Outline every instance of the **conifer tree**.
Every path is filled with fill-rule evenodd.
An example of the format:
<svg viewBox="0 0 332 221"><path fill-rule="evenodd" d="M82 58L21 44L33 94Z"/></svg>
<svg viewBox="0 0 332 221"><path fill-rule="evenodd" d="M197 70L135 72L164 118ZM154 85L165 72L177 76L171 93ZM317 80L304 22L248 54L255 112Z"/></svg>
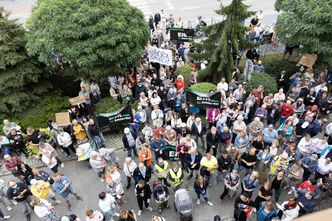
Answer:
<svg viewBox="0 0 332 221"><path fill-rule="evenodd" d="M39 96L45 92L49 88L50 84L43 82L38 82L42 76L42 72L34 62L33 59L28 56L25 49L26 41L24 28L19 24L17 20L12 20L8 18L8 13L2 8L0 8L0 113L6 115L12 115L16 113L24 111L36 101L38 100Z"/></svg>
<svg viewBox="0 0 332 221"><path fill-rule="evenodd" d="M226 18L222 21L205 28L205 32L208 38L201 43L195 45L201 53L195 54L191 54L190 56L199 61L208 60L208 66L200 72L200 79L203 80L218 83L223 76L229 81L231 77L231 74L234 68L236 55L242 50L247 48L250 44L246 41L245 36L246 27L244 25L244 20L254 14L247 9L250 7L242 3L242 0L233 0L230 5L226 6L220 5L220 8L216 10L216 13Z"/></svg>

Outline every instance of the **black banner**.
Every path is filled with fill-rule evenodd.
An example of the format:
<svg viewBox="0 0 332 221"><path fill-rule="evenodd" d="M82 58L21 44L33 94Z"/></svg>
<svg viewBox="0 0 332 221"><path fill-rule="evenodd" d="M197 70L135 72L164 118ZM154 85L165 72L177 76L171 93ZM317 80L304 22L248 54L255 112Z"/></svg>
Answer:
<svg viewBox="0 0 332 221"><path fill-rule="evenodd" d="M173 28L171 29L170 30L170 40L173 41L178 41L185 42L192 41L194 36L194 29L189 29L177 28Z"/></svg>
<svg viewBox="0 0 332 221"><path fill-rule="evenodd" d="M116 125L118 125L124 123L129 123L133 122L133 117L131 107L132 106L128 105L127 106L122 108L119 110L115 112L109 113L100 113L96 115L98 124L101 129L110 128L111 128Z"/></svg>
<svg viewBox="0 0 332 221"><path fill-rule="evenodd" d="M176 146L172 146L166 145L164 150L163 151L163 155L164 153L165 160L174 161L176 161L180 158L178 158L178 154L176 152Z"/></svg>
<svg viewBox="0 0 332 221"><path fill-rule="evenodd" d="M220 92L216 92L212 94L209 97L209 94L201 93L193 91L188 91L188 102L193 105L196 106L203 107L216 108L220 108L221 100L221 94Z"/></svg>

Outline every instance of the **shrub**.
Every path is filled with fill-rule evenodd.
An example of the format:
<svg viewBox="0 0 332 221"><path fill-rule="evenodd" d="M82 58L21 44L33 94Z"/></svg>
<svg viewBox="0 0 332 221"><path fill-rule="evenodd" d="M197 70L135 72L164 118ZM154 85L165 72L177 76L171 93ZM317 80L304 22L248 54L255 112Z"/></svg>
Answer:
<svg viewBox="0 0 332 221"><path fill-rule="evenodd" d="M218 90L217 89L216 85L213 84L208 82L201 82L203 83L198 83L194 85L193 84L190 88L191 90L203 93L210 93L208 92L212 90L214 91Z"/></svg>
<svg viewBox="0 0 332 221"><path fill-rule="evenodd" d="M110 97L105 97L107 98L103 98L97 103L96 108L97 112L100 113L108 113L116 111L122 107L125 106L121 104L121 103L114 99Z"/></svg>
<svg viewBox="0 0 332 221"><path fill-rule="evenodd" d="M264 73L253 73L251 81L249 82L245 85L245 91L246 89L247 93L250 93L252 89L256 88L260 85L264 86L264 95L266 95L270 93L274 93L273 94L277 92L277 86L276 81L273 77L268 74Z"/></svg>
<svg viewBox="0 0 332 221"><path fill-rule="evenodd" d="M295 62L293 62L285 60L271 60L271 61L263 63L265 70L266 73L275 78L277 78L278 74L279 74L284 70L286 71L286 75L289 77L293 74L298 71L299 67L297 67Z"/></svg>
<svg viewBox="0 0 332 221"><path fill-rule="evenodd" d="M191 76L192 68L190 65L186 64L176 69L176 75L179 76L177 75L182 75L184 77L185 85L189 85L190 80Z"/></svg>
<svg viewBox="0 0 332 221"><path fill-rule="evenodd" d="M35 106L19 116L15 119L11 120L17 122L21 127L25 129L28 127L40 128L44 128L47 127L47 121L50 119L54 119L55 117L55 113L59 112L63 112L67 110L70 105L69 100L68 102L68 97L61 97L58 93L54 93L54 94L46 96L37 104Z"/></svg>

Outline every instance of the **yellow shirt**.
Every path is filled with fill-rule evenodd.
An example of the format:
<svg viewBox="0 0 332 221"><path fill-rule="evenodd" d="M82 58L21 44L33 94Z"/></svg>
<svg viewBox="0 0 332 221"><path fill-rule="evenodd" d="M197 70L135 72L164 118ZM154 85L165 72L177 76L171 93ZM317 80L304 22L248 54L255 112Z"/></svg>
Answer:
<svg viewBox="0 0 332 221"><path fill-rule="evenodd" d="M32 185L31 188L31 193L37 198L42 199L46 199L48 197L50 190L50 185L49 183L42 180L38 180L36 185Z"/></svg>
<svg viewBox="0 0 332 221"><path fill-rule="evenodd" d="M73 131L76 133L75 136L77 140L84 140L82 139L86 138L86 134L85 131L82 131L83 129L82 125L78 124L77 125L73 125ZM77 133L78 132L80 133Z"/></svg>
<svg viewBox="0 0 332 221"><path fill-rule="evenodd" d="M203 157L201 161L201 166L204 166L208 168L213 169L209 172L213 174L215 170L215 168L214 167L218 165L218 163L217 159L213 156L212 155L211 160L208 160L207 157Z"/></svg>

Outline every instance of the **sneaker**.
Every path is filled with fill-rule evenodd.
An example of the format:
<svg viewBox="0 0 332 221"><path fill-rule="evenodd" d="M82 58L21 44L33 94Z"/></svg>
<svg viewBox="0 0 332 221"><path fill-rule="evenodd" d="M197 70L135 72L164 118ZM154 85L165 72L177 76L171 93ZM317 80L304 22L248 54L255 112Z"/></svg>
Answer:
<svg viewBox="0 0 332 221"><path fill-rule="evenodd" d="M12 203L13 205L17 205L17 201L13 200Z"/></svg>
<svg viewBox="0 0 332 221"><path fill-rule="evenodd" d="M61 163L60 167L61 165L61 168L64 168L64 163Z"/></svg>
<svg viewBox="0 0 332 221"><path fill-rule="evenodd" d="M83 201L83 198L78 195L76 195L76 199L79 200Z"/></svg>
<svg viewBox="0 0 332 221"><path fill-rule="evenodd" d="M10 211L12 210L12 207L8 206L7 205L7 210Z"/></svg>
<svg viewBox="0 0 332 221"><path fill-rule="evenodd" d="M213 206L213 203L209 201L206 203L210 206Z"/></svg>
<svg viewBox="0 0 332 221"><path fill-rule="evenodd" d="M200 199L197 200L197 205L201 204L200 203Z"/></svg>
<svg viewBox="0 0 332 221"><path fill-rule="evenodd" d="M139 210L137 214L138 217L140 217L142 213L142 210Z"/></svg>
<svg viewBox="0 0 332 221"><path fill-rule="evenodd" d="M104 179L100 179L103 184L105 181Z"/></svg>
<svg viewBox="0 0 332 221"><path fill-rule="evenodd" d="M148 207L147 210L151 212L153 211L153 208L152 207Z"/></svg>
<svg viewBox="0 0 332 221"><path fill-rule="evenodd" d="M131 186L132 185L127 185L126 188L127 191Z"/></svg>
<svg viewBox="0 0 332 221"><path fill-rule="evenodd" d="M4 216L4 218L2 219L7 220L11 218L11 216L10 216Z"/></svg>
<svg viewBox="0 0 332 221"><path fill-rule="evenodd" d="M193 176L193 174L190 174L187 179L188 180L190 180Z"/></svg>
<svg viewBox="0 0 332 221"><path fill-rule="evenodd" d="M288 195L291 195L293 192L293 190L289 190L291 191L288 191Z"/></svg>

